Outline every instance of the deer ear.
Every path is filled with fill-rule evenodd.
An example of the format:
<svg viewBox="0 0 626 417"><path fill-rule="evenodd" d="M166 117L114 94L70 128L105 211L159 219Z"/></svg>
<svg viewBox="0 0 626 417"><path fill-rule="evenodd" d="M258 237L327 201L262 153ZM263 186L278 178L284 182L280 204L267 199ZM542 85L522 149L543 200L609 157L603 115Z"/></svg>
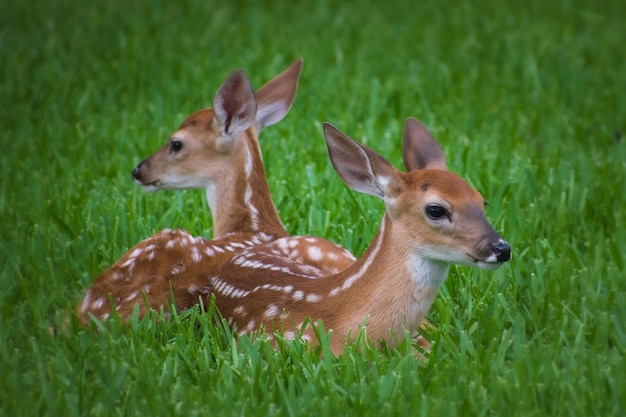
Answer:
<svg viewBox="0 0 626 417"><path fill-rule="evenodd" d="M442 148L423 124L413 118L407 118L404 129L403 142L403 158L406 171L411 171L421 169L430 169L447 170L445 159Z"/></svg>
<svg viewBox="0 0 626 417"><path fill-rule="evenodd" d="M396 168L384 158L369 148L353 140L328 123L323 123L324 133L331 161L335 169L344 182L353 190L383 198L387 195L392 181L398 174Z"/></svg>
<svg viewBox="0 0 626 417"><path fill-rule="evenodd" d="M256 94L258 104L258 108L256 116L257 123L260 129L275 124L284 118L288 113L295 98L297 90L299 78L301 73L303 60L299 58L280 74L275 77L258 90Z"/></svg>
<svg viewBox="0 0 626 417"><path fill-rule="evenodd" d="M233 137L249 128L255 119L257 106L256 100L254 92L246 75L241 69L233 73L220 87L217 92L213 102L213 107L215 114L216 123L220 131L223 136Z"/></svg>

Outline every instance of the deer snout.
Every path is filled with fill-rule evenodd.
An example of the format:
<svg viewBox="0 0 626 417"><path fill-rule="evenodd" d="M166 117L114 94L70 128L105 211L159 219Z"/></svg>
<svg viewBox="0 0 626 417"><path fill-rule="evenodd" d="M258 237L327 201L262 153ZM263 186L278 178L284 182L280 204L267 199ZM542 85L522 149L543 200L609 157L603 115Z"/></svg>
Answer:
<svg viewBox="0 0 626 417"><path fill-rule="evenodd" d="M508 262L511 258L511 248L509 244L504 240L500 239L500 240L492 244L492 250L496 257L497 262Z"/></svg>
<svg viewBox="0 0 626 417"><path fill-rule="evenodd" d="M135 167L132 172L132 176L135 182L142 187L145 191L152 192L159 190L159 178L155 179L151 178L150 173L150 164L144 160Z"/></svg>
<svg viewBox="0 0 626 417"><path fill-rule="evenodd" d="M136 182L141 183L142 183L142 176L141 167L142 163L140 163L133 169L132 174L133 178Z"/></svg>

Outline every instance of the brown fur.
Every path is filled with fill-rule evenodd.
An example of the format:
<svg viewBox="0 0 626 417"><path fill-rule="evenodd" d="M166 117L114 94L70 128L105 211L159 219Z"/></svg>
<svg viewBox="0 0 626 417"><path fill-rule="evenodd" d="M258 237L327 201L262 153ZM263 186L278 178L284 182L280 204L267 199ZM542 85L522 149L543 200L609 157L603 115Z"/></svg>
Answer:
<svg viewBox="0 0 626 417"><path fill-rule="evenodd" d="M163 231L130 249L118 262L97 277L78 306L78 314L86 323L91 315L104 319L115 309L121 317L127 317L139 303L142 316L149 306L153 308L167 307L172 302L181 311L198 303L199 290L206 289L209 276L218 272L221 266L244 247L287 236L271 198L258 143L258 134L262 128L280 121L287 113L295 96L302 62L298 60L254 94L247 78L242 71L236 71L222 84L215 97L214 108L197 111L185 119L163 147L138 165L133 172L136 181L149 190L205 188L212 211L215 239L193 238L184 231ZM354 263L354 257L342 248L321 238L314 238L329 253L334 253L336 258L332 264L321 264L320 269L332 274ZM317 263L319 259L309 259L304 253L301 262Z"/></svg>
<svg viewBox="0 0 626 417"><path fill-rule="evenodd" d="M383 340L392 345L405 329L415 333L422 323L447 273L449 264L476 265L486 268L497 268L510 259L510 249L485 218L482 196L457 175L437 168L445 167L442 153L432 148L440 146L430 137L411 137L415 129L407 129L408 139L417 142L405 147L405 151L423 152L424 158L406 158L411 172L401 173L379 155L327 125L325 131L333 164L344 181L353 188L383 198L387 208L381 227L372 244L357 262L338 274L311 279L312 272L301 265L295 267L273 241L244 250L225 265L209 282L208 292L214 296L219 310L243 334L262 328L271 329L284 328L288 337L300 332L307 318L323 322L325 329L332 330L331 350L340 353L363 324L367 324L367 334L373 340ZM436 219L429 217L427 207L434 204L445 208L446 215ZM314 340L312 329L306 329L303 337ZM409 118L408 125L417 122Z"/></svg>

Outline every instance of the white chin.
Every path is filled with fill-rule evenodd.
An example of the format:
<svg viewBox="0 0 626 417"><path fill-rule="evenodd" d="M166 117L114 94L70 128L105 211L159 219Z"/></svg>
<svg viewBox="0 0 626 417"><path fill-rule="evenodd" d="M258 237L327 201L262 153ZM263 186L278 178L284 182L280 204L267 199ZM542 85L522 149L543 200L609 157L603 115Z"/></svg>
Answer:
<svg viewBox="0 0 626 417"><path fill-rule="evenodd" d="M150 185L146 185L140 184L140 185L144 191L149 192L154 192L158 190L160 189L156 186L151 184Z"/></svg>
<svg viewBox="0 0 626 417"><path fill-rule="evenodd" d="M504 263L502 262L482 262L480 261L476 263L479 268L489 270L495 270L501 267Z"/></svg>

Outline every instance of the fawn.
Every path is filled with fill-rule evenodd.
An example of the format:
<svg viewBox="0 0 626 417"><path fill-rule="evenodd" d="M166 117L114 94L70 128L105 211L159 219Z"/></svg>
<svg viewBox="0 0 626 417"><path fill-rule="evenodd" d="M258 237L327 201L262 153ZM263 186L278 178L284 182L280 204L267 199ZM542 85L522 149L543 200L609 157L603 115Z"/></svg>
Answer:
<svg viewBox="0 0 626 417"><path fill-rule="evenodd" d="M352 340L361 326L366 324L368 339L395 344L395 335L401 336L405 330L415 332L424 319L452 263L495 270L511 258L511 249L485 218L483 197L457 175L447 171L442 149L424 126L411 117L405 122L403 152L404 164L408 172L402 172L373 150L351 139L329 124L324 124L324 133L333 166L345 183L353 190L383 198L386 209L380 228L372 243L359 260L338 274L313 277L309 265L293 262L288 256L289 248L281 239L250 247L238 253L215 274L205 279L209 284L205 292L215 297L215 304L225 319L241 333L249 333L262 328L269 331L282 329L289 340L299 333L304 340L314 340L312 326L302 326L309 317L314 323L322 321L325 329L332 331L331 350L338 354ZM325 250L312 241L306 249L314 254Z"/></svg>
<svg viewBox="0 0 626 417"><path fill-rule="evenodd" d="M336 273L355 262L354 256L339 246L324 239L312 237L288 237L271 198L258 142L258 134L262 128L277 123L287 115L295 97L303 62L299 59L262 87L255 94L245 73L240 70L233 73L219 88L213 101L213 108L198 111L189 116L163 147L139 164L132 172L134 180L148 191L167 189L204 189L213 218L215 240L191 236L187 231L166 229L157 233L129 250L112 266L96 278L77 308L79 316L85 321L92 315L100 319L107 319L112 311L112 300L118 315L128 317L138 303L141 316L148 310L146 304L155 308L166 306L172 298L178 310L184 310L198 303L201 290L207 286L206 276L217 272L222 265L243 248L281 238L290 245L293 262L303 262L326 274ZM299 249L311 242L324 249L324 257Z"/></svg>

